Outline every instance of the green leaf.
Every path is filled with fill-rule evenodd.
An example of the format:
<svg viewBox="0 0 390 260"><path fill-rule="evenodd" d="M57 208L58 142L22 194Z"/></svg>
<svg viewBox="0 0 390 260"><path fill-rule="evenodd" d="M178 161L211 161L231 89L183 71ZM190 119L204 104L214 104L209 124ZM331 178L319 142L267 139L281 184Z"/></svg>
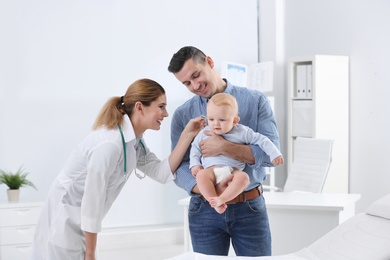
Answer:
<svg viewBox="0 0 390 260"><path fill-rule="evenodd" d="M27 175L30 174L24 170L22 166L20 166L18 170L14 172L7 170L0 169L0 184L4 184L8 186L10 190L11 189L19 189L20 187L29 186L37 190L37 189L33 183L27 179Z"/></svg>

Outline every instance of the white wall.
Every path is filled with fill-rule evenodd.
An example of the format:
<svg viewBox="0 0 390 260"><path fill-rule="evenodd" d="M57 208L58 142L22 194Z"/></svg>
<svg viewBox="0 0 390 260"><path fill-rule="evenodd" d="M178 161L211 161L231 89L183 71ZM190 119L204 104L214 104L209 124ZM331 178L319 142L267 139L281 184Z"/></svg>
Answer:
<svg viewBox="0 0 390 260"><path fill-rule="evenodd" d="M388 99L390 95L390 73L388 73L388 60L390 56L390 35L387 28L390 23L390 2L386 0L330 0L326 1L316 0L260 0L260 24L262 29L260 35L260 54L261 60L275 59L282 52L276 47L281 44L285 46L285 60L290 57L318 54L345 55L350 56L350 170L349 189L351 193L359 193L363 195L357 206L357 211L364 211L368 205L380 197L390 192L390 176L388 168L388 148L390 144L390 118L388 114L390 110L390 103ZM276 77L284 78L284 83L276 85L276 109L285 110L285 93L287 86L285 65L276 71ZM277 171L278 183L284 183L285 177L281 171ZM286 116L283 120L279 120L279 129L286 129ZM282 30L286 40L278 38L277 33ZM277 22L283 22L284 28L277 28ZM286 15L280 18L276 15L282 11Z"/></svg>
<svg viewBox="0 0 390 260"><path fill-rule="evenodd" d="M222 61L232 61L249 64L257 62L257 0L200 0L194 1L172 0L163 1L155 0L131 1L121 0L103 1L85 0L55 1L0 1L0 168L15 170L22 164L30 173L29 178L38 186L38 191L24 187L21 192L22 199L42 200L46 197L49 187L73 148L88 133L99 110L109 97L123 95L131 82L142 77L149 77L161 83L167 91L168 109L171 115L176 107L192 95L167 70L171 55L184 45L195 45L214 58L217 68ZM147 179L141 181L132 176L105 221L104 226L156 224L182 221L182 209L176 201L187 194L173 184L162 185ZM159 157L166 157L170 150L170 117L163 122L160 132L151 131L146 133L146 141ZM6 200L5 185L0 185L0 200Z"/></svg>

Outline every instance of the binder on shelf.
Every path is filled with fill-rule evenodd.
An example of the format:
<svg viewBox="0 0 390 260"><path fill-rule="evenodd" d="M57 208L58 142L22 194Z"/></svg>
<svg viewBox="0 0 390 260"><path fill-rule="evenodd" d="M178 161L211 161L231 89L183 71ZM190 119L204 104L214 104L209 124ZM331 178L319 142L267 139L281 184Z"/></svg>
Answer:
<svg viewBox="0 0 390 260"><path fill-rule="evenodd" d="M295 97L298 98L306 98L306 93L307 86L306 82L307 80L306 71L306 65L297 65L296 68L296 80Z"/></svg>
<svg viewBox="0 0 390 260"><path fill-rule="evenodd" d="M312 70L312 66L313 65L309 64L305 66L306 68L306 97L308 98L312 98L313 96L313 83Z"/></svg>
<svg viewBox="0 0 390 260"><path fill-rule="evenodd" d="M295 77L295 90L294 97L297 98L303 98L301 99L309 98L309 99L313 97L313 92L312 94L313 88L312 66L311 64L298 64L297 66L296 64Z"/></svg>

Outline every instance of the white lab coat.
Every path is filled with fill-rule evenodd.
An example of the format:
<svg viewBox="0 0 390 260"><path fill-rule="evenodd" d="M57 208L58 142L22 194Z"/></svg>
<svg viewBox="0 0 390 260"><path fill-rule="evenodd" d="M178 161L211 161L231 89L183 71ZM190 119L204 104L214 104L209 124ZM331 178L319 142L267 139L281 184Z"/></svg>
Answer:
<svg viewBox="0 0 390 260"><path fill-rule="evenodd" d="M124 172L124 158L123 145L119 129L109 130L103 127L91 133L77 146L51 187L39 221L37 225L30 259L37 260L69 259L73 260L84 259L85 246L84 231L95 233L101 232L101 222L105 216L127 180L126 174L130 174L136 167L151 178L161 183L165 183L174 179L167 159L161 161L145 146L145 151L137 142L134 131L128 116L124 116L123 132L127 151L127 173Z"/></svg>

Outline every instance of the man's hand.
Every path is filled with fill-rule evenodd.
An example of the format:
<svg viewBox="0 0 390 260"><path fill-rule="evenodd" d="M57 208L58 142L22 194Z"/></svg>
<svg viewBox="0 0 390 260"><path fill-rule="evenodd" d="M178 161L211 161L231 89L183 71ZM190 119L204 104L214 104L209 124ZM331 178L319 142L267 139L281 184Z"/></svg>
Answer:
<svg viewBox="0 0 390 260"><path fill-rule="evenodd" d="M221 136L213 133L210 131L204 131L205 134L209 136L209 137L205 139L200 142L200 146L202 153L204 157L216 156L222 154L226 156L231 157L237 160L242 161L249 164L255 164L255 159L253 155L252 151L249 145L230 142L225 139Z"/></svg>
<svg viewBox="0 0 390 260"><path fill-rule="evenodd" d="M210 131L204 131L205 134L209 136L209 137L205 139L200 142L200 146L202 153L204 157L216 156L223 153L224 149L224 146L227 142L222 136L214 134Z"/></svg>

